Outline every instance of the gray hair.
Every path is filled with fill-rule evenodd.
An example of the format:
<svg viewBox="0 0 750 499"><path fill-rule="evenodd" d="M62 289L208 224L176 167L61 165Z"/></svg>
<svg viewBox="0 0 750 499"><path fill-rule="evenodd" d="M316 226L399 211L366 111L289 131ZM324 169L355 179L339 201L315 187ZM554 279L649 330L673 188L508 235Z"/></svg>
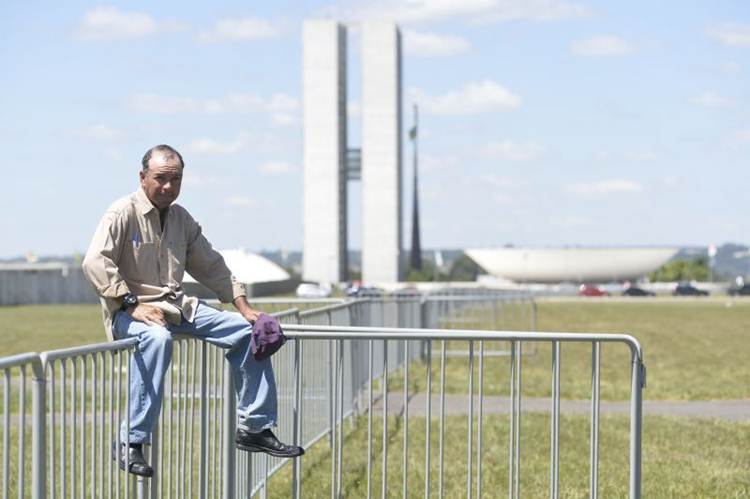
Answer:
<svg viewBox="0 0 750 499"><path fill-rule="evenodd" d="M144 172L148 170L149 162L155 152L159 153L163 153L166 158L170 159L175 157L179 159L180 165L184 168L185 165L182 157L179 152L172 147L168 145L164 144L160 144L153 147L148 150L144 155L142 159L142 169Z"/></svg>

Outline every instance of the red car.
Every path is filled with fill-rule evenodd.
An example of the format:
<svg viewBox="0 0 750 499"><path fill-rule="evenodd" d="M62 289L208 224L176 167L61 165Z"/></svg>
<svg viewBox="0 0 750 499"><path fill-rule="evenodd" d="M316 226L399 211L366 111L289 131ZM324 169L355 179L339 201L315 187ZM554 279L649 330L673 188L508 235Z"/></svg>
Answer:
<svg viewBox="0 0 750 499"><path fill-rule="evenodd" d="M594 297L605 296L610 296L610 293L603 290L599 287L594 285L586 284L582 284L579 289L578 296L590 296Z"/></svg>

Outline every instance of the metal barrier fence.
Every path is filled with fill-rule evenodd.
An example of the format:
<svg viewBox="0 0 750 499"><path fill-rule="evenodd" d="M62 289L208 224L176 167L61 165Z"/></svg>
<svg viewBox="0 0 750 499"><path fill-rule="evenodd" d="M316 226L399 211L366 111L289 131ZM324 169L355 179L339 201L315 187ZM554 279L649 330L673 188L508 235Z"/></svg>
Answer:
<svg viewBox="0 0 750 499"><path fill-rule="evenodd" d="M129 359L138 342L134 339L0 359L0 369L4 374L4 427L2 480L4 497L15 491L19 497L132 497L248 497L256 493L266 498L269 478L290 461L234 450L235 400L230 374L221 349L189 338L175 337L173 363L165 381L163 409L150 448L150 462L156 471L152 480L137 479L120 471L111 458L111 441L118 445L119 425L128 413ZM388 448L388 378L403 376L404 463L409 450L409 364L419 359L431 365L434 341L440 341L441 366L439 472L438 495L443 496L445 377L446 342L460 341L468 344L470 394L474 392L474 342L479 342L479 389L476 464L470 447L467 457L469 468L468 489L471 494L472 468L476 468L476 491L482 495L482 369L485 341L506 341L510 346L511 425L509 491L512 498L520 495L521 345L529 341L545 341L553 343L553 449L550 485L553 497L557 494L557 437L559 430L559 341L589 341L593 344L591 459L592 498L597 496L599 343L609 340L627 343L633 351L633 389L631 427L631 498L640 496L640 388L642 380L640 346L627 336L478 332L481 325L504 326L514 321L527 321L526 329L533 331L536 326L535 306L529 296L499 294L472 296L400 297L343 301L304 311L294 308L276 313L293 340L272 358L277 384L280 439L309 447L324 439L330 451L330 493L335 498L344 491L344 421L368 417L367 493L373 492L373 412L378 390L382 411L383 450ZM301 459L291 460L291 492L296 497L305 496ZM430 494L430 425L426 425L424 494ZM431 420L432 369L427 369L427 421ZM404 496L410 488L406 463L401 481ZM474 397L469 397L469 421L474 421ZM386 494L388 473L382 473L381 493ZM382 452L382 470L387 468L387 452ZM276 306L307 305L294 300ZM476 329L458 332L456 326ZM453 326L454 332L435 328Z"/></svg>

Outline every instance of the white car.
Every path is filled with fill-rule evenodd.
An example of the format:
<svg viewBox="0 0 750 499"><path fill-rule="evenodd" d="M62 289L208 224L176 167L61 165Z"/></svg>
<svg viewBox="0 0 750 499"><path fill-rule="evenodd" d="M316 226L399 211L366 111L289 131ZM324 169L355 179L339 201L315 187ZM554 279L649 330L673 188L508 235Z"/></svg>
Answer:
<svg viewBox="0 0 750 499"><path fill-rule="evenodd" d="M316 284L312 283L301 283L296 290L296 296L303 298L325 298L331 296L332 292L332 286L327 283Z"/></svg>

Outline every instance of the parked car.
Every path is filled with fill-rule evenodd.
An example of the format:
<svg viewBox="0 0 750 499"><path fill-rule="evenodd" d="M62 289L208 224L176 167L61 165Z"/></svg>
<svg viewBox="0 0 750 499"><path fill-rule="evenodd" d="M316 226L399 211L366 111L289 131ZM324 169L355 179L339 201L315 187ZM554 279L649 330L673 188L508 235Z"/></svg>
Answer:
<svg viewBox="0 0 750 499"><path fill-rule="evenodd" d="M296 290L296 296L303 298L326 298L332 295L332 288L330 284L324 283L319 284L311 283L300 283Z"/></svg>
<svg viewBox="0 0 750 499"><path fill-rule="evenodd" d="M636 286L630 286L626 288L622 291L622 296L634 296L638 297L651 296L655 296L655 293Z"/></svg>
<svg viewBox="0 0 750 499"><path fill-rule="evenodd" d="M598 286L590 284L581 284L578 292L579 296L601 297L602 296L611 296L608 292L603 290Z"/></svg>
<svg viewBox="0 0 750 499"><path fill-rule="evenodd" d="M750 283L745 283L744 285L737 287L733 287L728 290L728 294L734 296L746 296L750 295Z"/></svg>
<svg viewBox="0 0 750 499"><path fill-rule="evenodd" d="M703 290L699 289L695 287L689 283L679 283L673 292L673 296L708 296L710 292Z"/></svg>

